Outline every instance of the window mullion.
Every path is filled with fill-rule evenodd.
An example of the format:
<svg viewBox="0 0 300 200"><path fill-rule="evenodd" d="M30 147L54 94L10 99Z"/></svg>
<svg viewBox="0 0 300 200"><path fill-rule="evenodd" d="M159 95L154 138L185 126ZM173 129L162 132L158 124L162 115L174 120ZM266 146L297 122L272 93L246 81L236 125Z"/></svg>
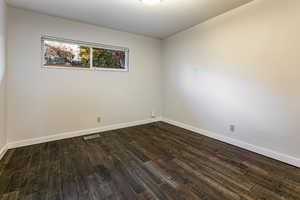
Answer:
<svg viewBox="0 0 300 200"><path fill-rule="evenodd" d="M93 49L94 48L90 47L90 69L93 69Z"/></svg>

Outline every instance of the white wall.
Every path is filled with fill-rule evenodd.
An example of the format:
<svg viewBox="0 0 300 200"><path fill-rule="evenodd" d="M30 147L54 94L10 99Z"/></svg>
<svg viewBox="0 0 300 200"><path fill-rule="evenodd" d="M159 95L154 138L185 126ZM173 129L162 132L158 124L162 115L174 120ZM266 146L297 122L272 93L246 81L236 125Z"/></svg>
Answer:
<svg viewBox="0 0 300 200"><path fill-rule="evenodd" d="M161 97L160 89L161 85L160 40L145 37L98 27L58 18L48 16L14 8L8 8L8 52L7 109L7 128L8 142L12 142L26 139L35 138L72 131L94 128L108 125L147 119L151 116L151 111L155 110L157 115L160 115L161 107ZM83 70L41 69L41 45L40 38L42 34L76 40L95 42L104 44L128 47L130 51L130 72L112 72L102 71L94 72ZM102 123L98 124L96 120L97 115L102 117Z"/></svg>
<svg viewBox="0 0 300 200"><path fill-rule="evenodd" d="M163 115L168 118L229 137L284 154L300 158L299 146L300 142L300 94L299 90L300 84L300 1L290 0L258 0L189 29L165 40L163 46L164 66L164 108ZM228 129L229 124L236 124L236 133L230 133Z"/></svg>
<svg viewBox="0 0 300 200"><path fill-rule="evenodd" d="M6 142L5 123L5 82L4 78L6 65L6 56L5 54L6 50L5 46L6 38L6 6L4 0L0 0L0 150L5 146Z"/></svg>
<svg viewBox="0 0 300 200"><path fill-rule="evenodd" d="M300 2L293 0L258 0L215 18L162 41L127 33L111 30L13 8L9 8L8 27L8 65L7 88L7 120L6 127L9 142L41 137L61 133L138 120L148 119L153 108L159 117L162 106L164 117L217 133L224 136L291 156L300 158L299 143L300 92L298 88L300 84L300 61L299 57L300 47L300 16L299 12ZM93 72L81 70L41 69L40 34L46 34L70 39L96 42L130 48L130 72ZM231 133L228 129L229 124L236 124L236 133ZM97 115L103 118L102 124L97 124L96 119ZM163 64L163 77L161 77L161 60Z"/></svg>

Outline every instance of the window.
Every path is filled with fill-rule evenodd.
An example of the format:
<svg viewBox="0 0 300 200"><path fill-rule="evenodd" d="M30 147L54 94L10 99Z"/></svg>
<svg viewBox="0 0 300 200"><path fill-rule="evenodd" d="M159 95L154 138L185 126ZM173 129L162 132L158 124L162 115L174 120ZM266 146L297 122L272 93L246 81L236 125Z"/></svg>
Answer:
<svg viewBox="0 0 300 200"><path fill-rule="evenodd" d="M62 39L51 37L44 37L42 39L42 50L43 54L42 58L43 62L43 67L50 68L78 68L94 70L105 70L124 71L128 71L128 60L129 52L128 48L118 47L85 42Z"/></svg>

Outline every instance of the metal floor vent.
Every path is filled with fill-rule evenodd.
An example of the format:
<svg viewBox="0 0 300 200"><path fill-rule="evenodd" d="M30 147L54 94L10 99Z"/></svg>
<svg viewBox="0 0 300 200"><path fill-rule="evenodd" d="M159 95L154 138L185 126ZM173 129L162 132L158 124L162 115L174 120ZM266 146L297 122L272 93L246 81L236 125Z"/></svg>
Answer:
<svg viewBox="0 0 300 200"><path fill-rule="evenodd" d="M82 138L85 140L90 140L95 139L100 137L100 134L92 134L94 135L89 135Z"/></svg>

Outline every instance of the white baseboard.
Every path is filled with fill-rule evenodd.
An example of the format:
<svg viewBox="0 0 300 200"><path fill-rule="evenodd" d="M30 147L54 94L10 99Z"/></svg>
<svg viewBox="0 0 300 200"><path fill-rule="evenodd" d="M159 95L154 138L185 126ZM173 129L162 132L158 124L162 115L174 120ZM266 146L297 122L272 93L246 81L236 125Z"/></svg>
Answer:
<svg viewBox="0 0 300 200"><path fill-rule="evenodd" d="M154 122L158 121L162 121L194 132L200 134L213 138L226 143L231 144L256 153L278 160L297 167L300 167L300 158L298 158L281 153L262 147L257 146L235 139L219 134L205 130L183 123L166 118L156 117L158 118L123 123L105 126L97 128L81 130L52 135L38 138L34 138L20 141L12 142L9 143L0 150L0 160L4 156L5 152L9 149L31 145L69 138L81 136L96 133L123 128L145 124Z"/></svg>
<svg viewBox="0 0 300 200"><path fill-rule="evenodd" d="M6 145L4 145L4 147L0 149L0 160L1 160L7 151L8 150L8 146Z"/></svg>
<svg viewBox="0 0 300 200"><path fill-rule="evenodd" d="M28 139L14 142L10 142L7 144L7 148L10 149L26 146L42 143L58 140L87 135L91 134L96 133L124 128L134 126L151 123L154 122L159 121L162 119L159 117L155 118L153 118L137 121L122 123L111 125L101 127L97 128L81 130L57 134L48 136L37 138Z"/></svg>
<svg viewBox="0 0 300 200"><path fill-rule="evenodd" d="M194 132L197 133L207 136L232 145L237 146L244 149L263 155L286 163L300 168L300 158L298 158L281 153L262 147L257 146L238 140L224 136L223 135L212 132L205 130L183 123L166 118L162 118L162 121Z"/></svg>

